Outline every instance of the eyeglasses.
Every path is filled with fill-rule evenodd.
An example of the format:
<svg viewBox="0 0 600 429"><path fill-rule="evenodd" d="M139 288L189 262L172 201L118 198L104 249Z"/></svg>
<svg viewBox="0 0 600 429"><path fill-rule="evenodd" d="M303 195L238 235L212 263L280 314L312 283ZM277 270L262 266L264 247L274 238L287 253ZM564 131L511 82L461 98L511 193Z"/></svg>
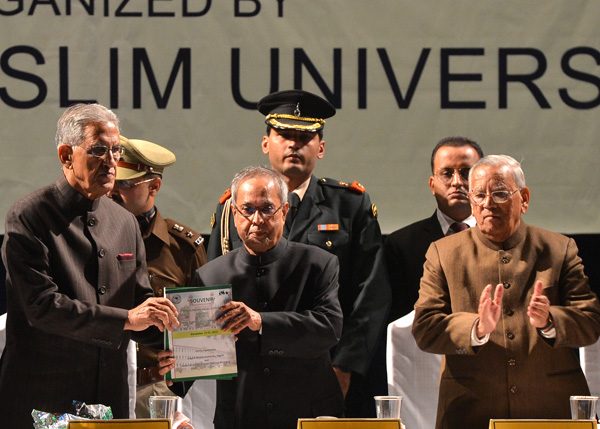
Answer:
<svg viewBox="0 0 600 429"><path fill-rule="evenodd" d="M276 215L276 213L284 206L282 205L277 208L271 205L260 208L252 206L242 206L241 208L234 204L234 206L239 213L244 217L250 221L254 216L254 214L258 212L263 219L271 218Z"/></svg>
<svg viewBox="0 0 600 429"><path fill-rule="evenodd" d="M452 181L455 174L457 174L462 181L467 182L469 174L470 167L466 167L462 168L440 168L435 172L435 176L441 183L446 184L450 184Z"/></svg>
<svg viewBox="0 0 600 429"><path fill-rule="evenodd" d="M115 186L120 188L121 189L130 189L135 186L152 181L155 178L152 178L144 180L138 182L134 182L134 179L122 180L115 180Z"/></svg>
<svg viewBox="0 0 600 429"><path fill-rule="evenodd" d="M489 195L494 202L498 204L506 203L515 193L520 191L522 189L517 189L511 192L503 190L494 191L489 194L481 191L471 191L469 194L471 200L473 204L479 206L483 205L488 195Z"/></svg>
<svg viewBox="0 0 600 429"><path fill-rule="evenodd" d="M122 145L117 145L110 147L103 145L97 145L89 147L79 146L75 146L86 150L90 153L95 157L100 158L104 157L109 151L114 159L119 160L124 153L124 149Z"/></svg>

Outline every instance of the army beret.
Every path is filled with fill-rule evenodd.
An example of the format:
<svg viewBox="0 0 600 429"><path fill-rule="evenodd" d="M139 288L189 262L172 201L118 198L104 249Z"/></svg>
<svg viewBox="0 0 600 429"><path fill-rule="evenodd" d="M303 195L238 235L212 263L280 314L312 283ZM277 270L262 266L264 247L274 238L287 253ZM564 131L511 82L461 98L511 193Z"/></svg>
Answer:
<svg viewBox="0 0 600 429"><path fill-rule="evenodd" d="M128 139L124 136L120 136L121 145L124 149L123 154L118 164L116 180L125 180L140 177L148 173L153 173L162 174L165 167L172 165L176 160L175 156L172 152L165 148L149 141L134 139Z"/></svg>
<svg viewBox="0 0 600 429"><path fill-rule="evenodd" d="M326 119L335 115L336 111L335 107L326 100L314 94L301 90L286 90L272 93L266 96L258 102L257 107L260 113L266 116L265 124L277 129L290 129L307 132L315 132L322 129Z"/></svg>

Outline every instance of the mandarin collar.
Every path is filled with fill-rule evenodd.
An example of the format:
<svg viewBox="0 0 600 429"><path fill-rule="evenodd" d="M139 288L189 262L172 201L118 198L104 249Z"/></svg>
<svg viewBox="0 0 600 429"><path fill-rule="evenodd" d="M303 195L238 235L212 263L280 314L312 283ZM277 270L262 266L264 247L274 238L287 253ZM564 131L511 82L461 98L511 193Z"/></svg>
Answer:
<svg viewBox="0 0 600 429"><path fill-rule="evenodd" d="M526 227L525 223L521 220L519 225L517 229L513 235L503 242L499 243L488 239L481 233L479 226L475 227L475 232L478 239L485 245L491 249L496 251L505 250L509 250L513 248L523 241L525 237L526 233Z"/></svg>
<svg viewBox="0 0 600 429"><path fill-rule="evenodd" d="M59 203L63 208L73 210L77 212L83 211L87 212L96 211L102 197L94 200L89 199L80 193L70 185L64 174L56 181L56 188L57 190Z"/></svg>
<svg viewBox="0 0 600 429"><path fill-rule="evenodd" d="M251 255L243 245L240 249L240 252L242 260L249 265L256 266L262 266L267 265L274 262L280 258L285 252L288 247L288 241L283 237L281 237L280 241L271 249L264 253L260 255Z"/></svg>

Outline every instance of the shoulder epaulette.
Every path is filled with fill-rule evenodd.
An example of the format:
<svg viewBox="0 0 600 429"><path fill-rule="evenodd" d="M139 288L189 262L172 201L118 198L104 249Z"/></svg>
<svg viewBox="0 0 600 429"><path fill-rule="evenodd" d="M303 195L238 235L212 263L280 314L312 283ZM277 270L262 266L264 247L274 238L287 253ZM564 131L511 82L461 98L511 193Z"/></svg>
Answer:
<svg viewBox="0 0 600 429"><path fill-rule="evenodd" d="M319 180L319 183L330 186L333 186L342 188L346 188L356 193L363 194L365 193L366 189L365 187L356 181L349 184L348 183L328 178L323 178Z"/></svg>
<svg viewBox="0 0 600 429"><path fill-rule="evenodd" d="M200 247L205 239L197 232L177 222L172 219L167 218L166 221L168 229L170 234L177 236L183 239L195 247Z"/></svg>
<svg viewBox="0 0 600 429"><path fill-rule="evenodd" d="M219 204L223 204L228 199L231 197L231 189L227 189L224 194L220 197L219 202Z"/></svg>

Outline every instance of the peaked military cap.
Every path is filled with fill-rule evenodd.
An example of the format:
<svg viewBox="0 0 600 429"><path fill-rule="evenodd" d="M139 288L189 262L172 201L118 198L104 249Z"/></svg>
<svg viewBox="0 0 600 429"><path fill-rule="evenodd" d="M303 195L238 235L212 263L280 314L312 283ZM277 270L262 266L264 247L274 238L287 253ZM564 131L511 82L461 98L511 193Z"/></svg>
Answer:
<svg viewBox="0 0 600 429"><path fill-rule="evenodd" d="M285 90L269 94L259 101L257 107L260 113L266 115L265 123L270 126L277 129L290 129L307 132L316 132L324 128L325 119L335 115L336 111L335 107L326 100L314 94L300 90Z"/></svg>
<svg viewBox="0 0 600 429"><path fill-rule="evenodd" d="M116 180L125 180L140 177L148 173L153 173L162 174L165 167L172 165L176 160L175 155L167 149L154 143L148 141L135 139L128 139L124 136L120 136L120 142L124 149L123 154L118 163Z"/></svg>

